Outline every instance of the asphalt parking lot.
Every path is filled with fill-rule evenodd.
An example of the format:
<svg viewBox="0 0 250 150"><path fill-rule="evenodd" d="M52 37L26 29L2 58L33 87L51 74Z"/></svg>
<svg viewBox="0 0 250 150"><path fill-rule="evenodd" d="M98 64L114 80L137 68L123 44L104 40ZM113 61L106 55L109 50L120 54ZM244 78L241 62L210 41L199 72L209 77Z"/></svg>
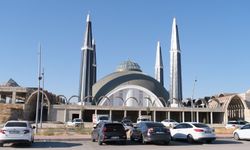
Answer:
<svg viewBox="0 0 250 150"><path fill-rule="evenodd" d="M91 142L90 140L82 141L42 141L36 142L30 147L25 146L20 144L12 145L14 144L5 144L5 146L1 148L1 150L20 149L40 150L43 149L52 149L69 150L67 149L76 150L80 150L84 149L89 150L100 150L98 149L105 150L129 150L127 149L144 150L150 149L159 150L184 150L182 149L189 150L203 150L220 149L233 150L237 149L244 150L249 149L250 145L250 141L237 141L231 138L219 138L221 139L217 139L214 143L210 144L204 144L200 143L190 144L184 141L173 141L168 145L162 145L150 144L144 145L139 143L133 142L132 144L129 140L126 145L120 145L116 144L110 145L103 144L105 145L100 146L95 142Z"/></svg>

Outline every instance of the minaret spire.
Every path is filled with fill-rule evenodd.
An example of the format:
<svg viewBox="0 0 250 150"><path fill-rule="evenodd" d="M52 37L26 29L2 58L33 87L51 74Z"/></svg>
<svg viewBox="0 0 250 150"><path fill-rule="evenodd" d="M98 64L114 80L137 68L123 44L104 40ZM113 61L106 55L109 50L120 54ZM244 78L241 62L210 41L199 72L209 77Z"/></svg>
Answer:
<svg viewBox="0 0 250 150"><path fill-rule="evenodd" d="M181 65L181 54L179 41L178 28L176 21L176 18L173 19L172 30L171 41L170 60L170 99L172 103L171 106L174 107L178 107L179 102L182 100L182 84Z"/></svg>
<svg viewBox="0 0 250 150"><path fill-rule="evenodd" d="M96 74L97 70L96 57L96 44L94 38L92 41L93 46L92 44L93 50L93 65L92 63L93 69L93 84L97 83L96 82Z"/></svg>
<svg viewBox="0 0 250 150"><path fill-rule="evenodd" d="M79 91L79 101L83 102L83 100L86 102L91 102L91 98L84 99L88 96L92 96L92 87L94 83L93 80L95 80L96 72L95 74L93 70L94 58L94 54L92 40L92 30L90 18L90 17L89 13L87 16L86 23L86 29L84 39L84 43L82 48L81 49L81 63L80 72Z"/></svg>
<svg viewBox="0 0 250 150"><path fill-rule="evenodd" d="M158 41L157 44L156 56L155 71L155 79L160 82L160 83L163 87L164 84L163 67L162 55L161 50L160 41Z"/></svg>

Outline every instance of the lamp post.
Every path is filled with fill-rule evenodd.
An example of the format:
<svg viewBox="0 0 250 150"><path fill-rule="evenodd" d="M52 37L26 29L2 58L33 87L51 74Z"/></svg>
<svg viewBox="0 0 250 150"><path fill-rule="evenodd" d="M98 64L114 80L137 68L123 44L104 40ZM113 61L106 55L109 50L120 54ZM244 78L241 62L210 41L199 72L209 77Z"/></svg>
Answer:
<svg viewBox="0 0 250 150"><path fill-rule="evenodd" d="M38 116L39 108L40 94L40 80L42 79L41 74L41 44L39 44L39 48L38 59L38 92L37 97L36 112L35 125L36 129L35 127L35 132L37 135L38 129Z"/></svg>
<svg viewBox="0 0 250 150"><path fill-rule="evenodd" d="M195 89L195 84L196 86L197 79L195 78L193 86L193 88L191 100L191 121L192 123L194 119L193 114L193 101Z"/></svg>
<svg viewBox="0 0 250 150"><path fill-rule="evenodd" d="M43 112L44 96L44 94L42 94L41 106L40 111L40 128L42 128L42 124ZM42 76L42 88L44 91L44 69L43 67Z"/></svg>

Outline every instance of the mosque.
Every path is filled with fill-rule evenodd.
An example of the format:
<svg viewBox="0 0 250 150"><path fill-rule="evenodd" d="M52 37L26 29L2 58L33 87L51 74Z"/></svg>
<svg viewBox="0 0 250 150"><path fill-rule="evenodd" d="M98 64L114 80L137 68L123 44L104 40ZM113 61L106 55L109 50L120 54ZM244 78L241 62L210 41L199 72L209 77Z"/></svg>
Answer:
<svg viewBox="0 0 250 150"><path fill-rule="evenodd" d="M145 74L137 63L130 60L124 61L119 65L115 71L97 81L96 44L92 35L92 23L90 19L90 15L87 15L86 24L86 29L83 46L81 50L80 80L79 83L79 94L75 95L68 99L62 95L47 94L50 93L42 90L41 95L46 94L45 98L46 108L44 112L47 121L56 121L65 122L74 118L81 118L86 122L92 122L92 114L108 114L112 120L119 121L125 117L129 117L134 123L140 115L150 115L153 121L161 121L166 118L170 119L174 119L179 122L190 121L195 121L210 124L224 124L229 120L233 120L240 119L250 121L250 90L244 93L222 93L194 100L183 100L182 91L181 53L179 38L178 27L175 18L173 19L170 52L170 75L169 91L164 87L164 69L160 42L157 43L155 65L155 76L153 77ZM20 109L27 108L23 110L26 119L33 120L35 116L29 117L27 110L35 110L36 99L37 88L33 88L30 94L27 89L27 94L23 99ZM7 102L5 97L10 97L11 103L16 104L15 96L18 95L17 87L13 87L0 86L0 106ZM78 98L79 104L71 104L70 99L74 97ZM15 90L15 94L6 94L6 89L8 89L8 93Z"/></svg>

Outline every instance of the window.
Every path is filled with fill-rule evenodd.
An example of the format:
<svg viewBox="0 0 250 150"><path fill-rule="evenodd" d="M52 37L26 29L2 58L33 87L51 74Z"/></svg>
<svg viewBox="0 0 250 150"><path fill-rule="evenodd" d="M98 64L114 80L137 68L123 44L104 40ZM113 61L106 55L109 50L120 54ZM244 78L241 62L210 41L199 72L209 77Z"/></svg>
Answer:
<svg viewBox="0 0 250 150"><path fill-rule="evenodd" d="M250 129L250 125L246 125L241 128L243 129Z"/></svg>
<svg viewBox="0 0 250 150"><path fill-rule="evenodd" d="M7 127L27 127L27 124L24 122L9 122L4 126Z"/></svg>

